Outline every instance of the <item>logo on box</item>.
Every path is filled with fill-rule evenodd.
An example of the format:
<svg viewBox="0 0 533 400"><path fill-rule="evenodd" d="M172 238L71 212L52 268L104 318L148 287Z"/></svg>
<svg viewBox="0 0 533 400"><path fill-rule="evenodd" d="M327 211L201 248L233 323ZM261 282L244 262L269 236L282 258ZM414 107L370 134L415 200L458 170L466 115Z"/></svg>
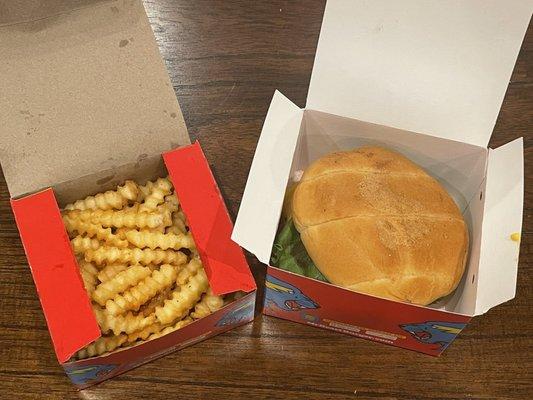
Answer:
<svg viewBox="0 0 533 400"><path fill-rule="evenodd" d="M270 275L267 275L266 280L266 299L265 306L271 308L277 308L286 311L298 311L304 309L315 309L320 308L320 306L296 287L288 283Z"/></svg>

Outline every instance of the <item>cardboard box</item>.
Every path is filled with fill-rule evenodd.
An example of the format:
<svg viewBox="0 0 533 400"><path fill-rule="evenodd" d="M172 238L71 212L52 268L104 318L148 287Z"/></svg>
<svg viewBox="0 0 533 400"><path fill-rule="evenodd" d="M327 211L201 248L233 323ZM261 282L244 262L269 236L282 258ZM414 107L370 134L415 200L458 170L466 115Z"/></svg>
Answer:
<svg viewBox="0 0 533 400"><path fill-rule="evenodd" d="M26 1L23 6L4 2L0 19L0 111L0 159L12 199L12 207L58 359L75 385L82 388L104 380L161 356L252 320L254 315L255 283L240 247L230 240L232 224L216 183L199 144L191 145L185 124L141 1L57 1ZM69 362L74 353L101 335L61 218L59 207L80 198L113 188L129 178L141 184L169 173L187 218L213 292L219 294L243 291L249 293L207 317L163 337L99 357Z"/></svg>
<svg viewBox="0 0 533 400"><path fill-rule="evenodd" d="M445 2L435 0L391 2L384 0L330 0L326 6L305 109L301 109L277 91L273 97L257 147L232 238L268 265L266 281L265 314L433 355L440 355L472 318L515 296L519 244L509 237L521 231L523 200L523 147L521 138L494 150L487 147L531 14L530 1L503 2L493 1ZM459 206L469 227L470 247L467 268L457 290L445 299L426 307L392 301L357 293L329 284L286 272L269 263L287 185L296 180L311 162L332 151L352 148L368 144L376 144L396 150L421 166L444 186Z"/></svg>

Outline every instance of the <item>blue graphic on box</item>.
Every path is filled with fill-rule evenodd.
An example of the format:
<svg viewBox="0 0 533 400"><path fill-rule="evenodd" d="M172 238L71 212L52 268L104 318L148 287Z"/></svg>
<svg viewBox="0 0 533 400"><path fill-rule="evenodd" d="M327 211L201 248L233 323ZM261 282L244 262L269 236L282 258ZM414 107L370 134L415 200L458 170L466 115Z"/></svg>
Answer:
<svg viewBox="0 0 533 400"><path fill-rule="evenodd" d="M304 309L318 309L320 306L304 294L301 290L294 286L270 275L267 275L266 280L265 307L270 307L274 306L285 311L296 311Z"/></svg>
<svg viewBox="0 0 533 400"><path fill-rule="evenodd" d="M66 373L73 383L77 385L83 385L99 380L103 377L108 374L119 365L113 364L106 364L100 365L96 365L82 366L77 366L71 367L65 366L64 368Z"/></svg>
<svg viewBox="0 0 533 400"><path fill-rule="evenodd" d="M224 315L216 324L216 326L224 326L236 324L246 321L251 320L254 314L255 298L254 296L251 300L241 305L237 308Z"/></svg>
<svg viewBox="0 0 533 400"><path fill-rule="evenodd" d="M441 350L443 350L452 342L459 333L468 324L464 323L458 323L439 321L427 321L423 323L405 324L399 326L404 330L411 334L415 339L422 343L439 345Z"/></svg>

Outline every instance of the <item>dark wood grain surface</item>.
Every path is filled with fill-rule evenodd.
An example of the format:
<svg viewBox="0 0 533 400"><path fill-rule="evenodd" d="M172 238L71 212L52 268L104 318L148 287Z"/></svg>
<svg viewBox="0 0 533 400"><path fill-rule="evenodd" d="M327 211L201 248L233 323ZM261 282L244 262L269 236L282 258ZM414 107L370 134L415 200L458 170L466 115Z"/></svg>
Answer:
<svg viewBox="0 0 533 400"><path fill-rule="evenodd" d="M301 399L533 399L533 321L532 317L533 283L533 139L531 133L533 126L533 32L530 28L522 48L490 146L498 146L520 136L525 138L526 185L524 221L516 299L493 309L472 322L441 358L435 358L347 336L267 317L260 317L253 323L150 363L83 392L76 392L57 363L8 201L8 193L4 180L0 179L0 398L160 399L179 398L201 399L272 398ZM277 88L299 105L304 105L325 2L313 0L261 1L146 0L145 4L192 137L201 141L232 215L236 215L264 117L273 92ZM262 266L249 256L256 271L260 274Z"/></svg>

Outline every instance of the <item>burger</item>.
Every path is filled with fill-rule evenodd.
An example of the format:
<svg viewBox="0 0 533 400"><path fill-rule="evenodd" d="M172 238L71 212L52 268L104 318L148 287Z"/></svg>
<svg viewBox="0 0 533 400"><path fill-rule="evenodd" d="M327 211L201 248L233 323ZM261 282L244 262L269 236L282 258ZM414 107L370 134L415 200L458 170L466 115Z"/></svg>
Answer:
<svg viewBox="0 0 533 400"><path fill-rule="evenodd" d="M276 239L272 255L273 265L358 292L396 301L427 305L449 294L455 290L464 272L468 253L468 228L458 207L443 187L420 167L399 153L380 147L363 147L352 150L330 153L314 162L306 169L297 185L289 190L285 207L286 220Z"/></svg>

